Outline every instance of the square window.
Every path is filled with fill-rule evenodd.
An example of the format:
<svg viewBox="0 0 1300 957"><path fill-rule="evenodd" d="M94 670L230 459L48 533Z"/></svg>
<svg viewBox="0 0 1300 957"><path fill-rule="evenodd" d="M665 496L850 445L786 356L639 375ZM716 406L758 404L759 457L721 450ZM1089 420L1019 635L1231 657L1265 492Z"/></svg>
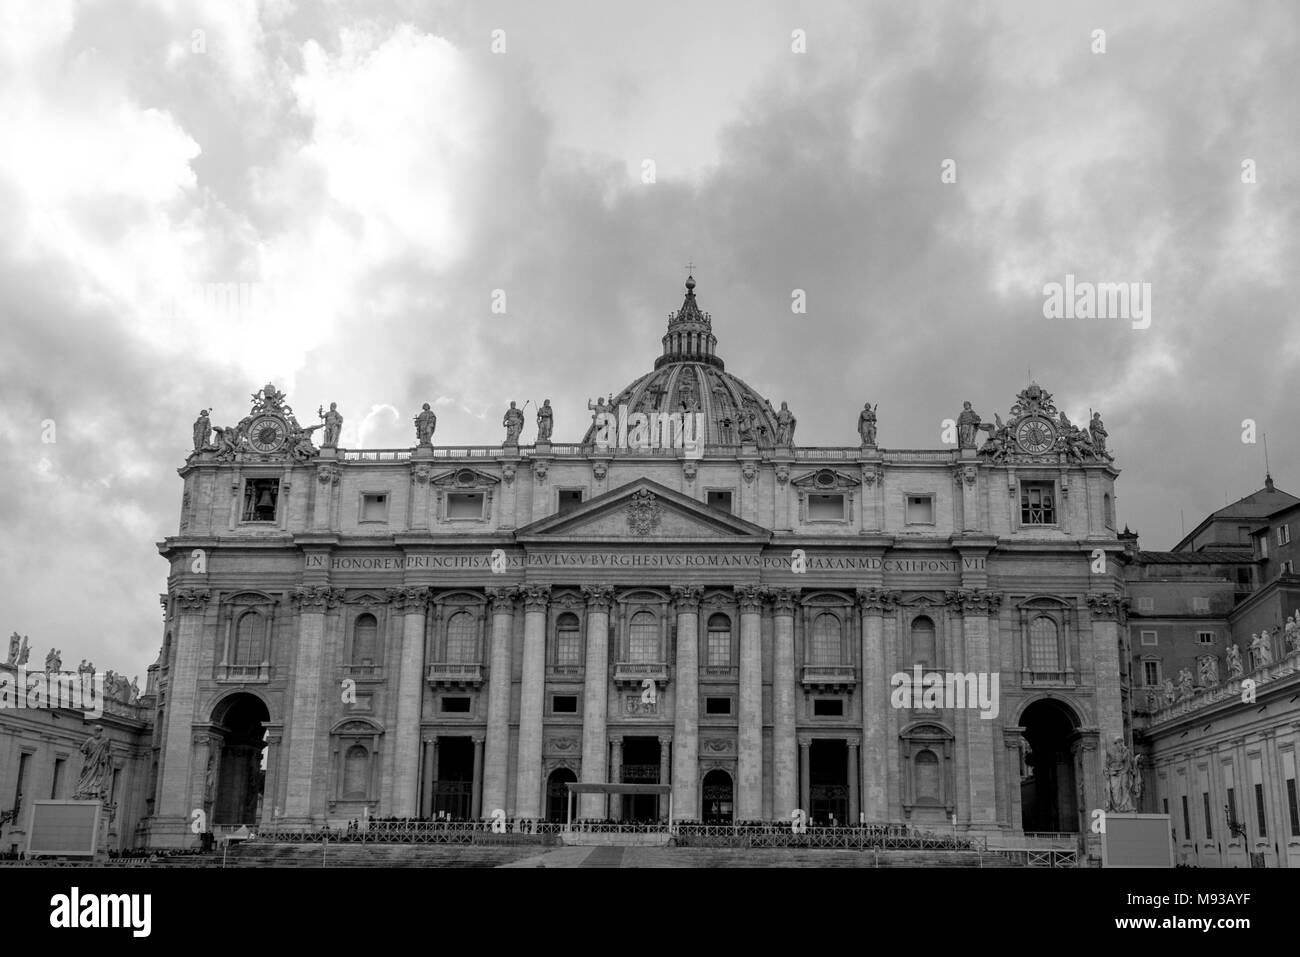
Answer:
<svg viewBox="0 0 1300 957"><path fill-rule="evenodd" d="M705 713L711 715L731 715L731 697L705 697Z"/></svg>
<svg viewBox="0 0 1300 957"><path fill-rule="evenodd" d="M361 499L361 512L360 521L365 522L387 522L388 493L363 493Z"/></svg>
<svg viewBox="0 0 1300 957"><path fill-rule="evenodd" d="M1149 597L1140 597L1138 600L1138 607L1140 611L1153 611L1153 598Z"/></svg>
<svg viewBox="0 0 1300 957"><path fill-rule="evenodd" d="M1197 636L1198 644L1205 645L1212 645L1215 641L1215 633L1211 631L1198 631Z"/></svg>
<svg viewBox="0 0 1300 957"><path fill-rule="evenodd" d="M1210 607L1210 602L1208 597L1197 596L1192 598L1192 610L1198 612L1208 612Z"/></svg>
<svg viewBox="0 0 1300 957"><path fill-rule="evenodd" d="M1140 632L1141 638L1141 645L1146 646L1154 646L1158 644L1158 636L1156 631L1153 630L1149 631L1145 630Z"/></svg>
<svg viewBox="0 0 1300 957"><path fill-rule="evenodd" d="M934 503L933 496L927 495L908 495L906 502L906 524L934 524Z"/></svg>
<svg viewBox="0 0 1300 957"><path fill-rule="evenodd" d="M576 695L552 695L552 713L557 714L576 714L578 710L578 699Z"/></svg>
<svg viewBox="0 0 1300 957"><path fill-rule="evenodd" d="M844 701L841 699L816 698L813 703L813 714L816 716L843 716L844 710Z"/></svg>
<svg viewBox="0 0 1300 957"><path fill-rule="evenodd" d="M279 478L248 478L245 484L244 506L241 520L247 522L274 522L276 518Z"/></svg>
<svg viewBox="0 0 1300 957"><path fill-rule="evenodd" d="M727 513L732 513L732 490L708 490L706 494L706 502L707 506Z"/></svg>
<svg viewBox="0 0 1300 957"><path fill-rule="evenodd" d="M808 516L808 522L825 521L844 521L844 496L840 494L812 493L807 496Z"/></svg>
<svg viewBox="0 0 1300 957"><path fill-rule="evenodd" d="M448 493L447 516L449 520L483 519L484 494L480 492L472 493L462 493Z"/></svg>
<svg viewBox="0 0 1300 957"><path fill-rule="evenodd" d="M1055 500L1055 486L1053 482L1027 481L1021 483L1021 525L1056 525Z"/></svg>
<svg viewBox="0 0 1300 957"><path fill-rule="evenodd" d="M446 696L441 699L441 706L440 710L445 713L468 713L471 709L471 699L468 697L454 697Z"/></svg>
<svg viewBox="0 0 1300 957"><path fill-rule="evenodd" d="M583 500L583 490L579 489L562 489L558 491L558 514L564 514L572 511L579 507Z"/></svg>

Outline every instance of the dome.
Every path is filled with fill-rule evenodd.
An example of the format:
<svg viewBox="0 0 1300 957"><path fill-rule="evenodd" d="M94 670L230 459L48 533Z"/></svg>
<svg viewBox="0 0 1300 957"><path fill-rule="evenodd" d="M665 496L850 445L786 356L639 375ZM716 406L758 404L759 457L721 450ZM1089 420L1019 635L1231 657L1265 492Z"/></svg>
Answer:
<svg viewBox="0 0 1300 957"><path fill-rule="evenodd" d="M777 429L776 411L768 400L741 379L726 372L724 362L716 354L716 337L712 334L710 314L700 311L695 297L693 276L687 279L685 296L681 309L669 316L667 330L662 339L663 354L656 359L653 370L613 395L611 412L617 413L622 405L627 405L628 414L658 412L702 412L704 425L703 441L707 445L741 445L742 412L752 423L753 442L760 448L774 448ZM595 421L584 436L584 445L594 441Z"/></svg>

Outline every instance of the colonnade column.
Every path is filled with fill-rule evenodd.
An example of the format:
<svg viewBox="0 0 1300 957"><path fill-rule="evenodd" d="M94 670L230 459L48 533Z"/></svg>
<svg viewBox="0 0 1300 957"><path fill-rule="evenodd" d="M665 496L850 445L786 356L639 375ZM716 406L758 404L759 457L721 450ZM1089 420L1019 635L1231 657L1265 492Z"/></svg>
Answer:
<svg viewBox="0 0 1300 957"><path fill-rule="evenodd" d="M752 585L737 585L735 589L740 612L740 655L738 721L737 779L735 783L735 821L761 820L762 816L763 779L762 742L762 662L761 631L762 589Z"/></svg>
<svg viewBox="0 0 1300 957"><path fill-rule="evenodd" d="M672 742L673 768L672 782L673 812L675 820L699 820L698 754L699 706L698 676L699 668L699 637L698 618L703 589L699 586L675 586L671 591L676 607L677 623L674 733Z"/></svg>
<svg viewBox="0 0 1300 957"><path fill-rule="evenodd" d="M797 590L781 589L773 593L774 633L773 706L773 771L774 793L773 818L784 821L797 806L807 810L807 794L799 801L796 731L796 675L794 645L794 610ZM807 756L805 744L803 758L806 764ZM807 786L805 769L805 792Z"/></svg>
<svg viewBox="0 0 1300 957"><path fill-rule="evenodd" d="M498 587L486 589L492 607L492 643L488 684L488 714L485 743L484 773L481 811L489 815L497 809L506 810L509 767L509 725L512 676L512 653L511 645L516 588Z"/></svg>
<svg viewBox="0 0 1300 957"><path fill-rule="evenodd" d="M523 674L519 730L519 747L516 774L516 817L535 820L541 816L541 793L544 686L545 682L545 651L546 613L550 592L550 586L529 585L523 589L525 609Z"/></svg>
<svg viewBox="0 0 1300 957"><path fill-rule="evenodd" d="M392 764L392 793L389 813L398 817L414 817L418 811L418 779L421 707L423 692L426 611L430 590L421 586L390 590L389 594L394 610L403 615L403 623L397 689L396 727L394 731L394 745L387 757Z"/></svg>
<svg viewBox="0 0 1300 957"><path fill-rule="evenodd" d="M607 736L609 611L614 591L609 585L583 587L587 603L586 652L584 675L584 719L582 737L582 758L580 779L582 783L607 783L607 765L608 743ZM604 816L606 796L599 794L582 794L579 798L579 817L596 820Z"/></svg>
<svg viewBox="0 0 1300 957"><path fill-rule="evenodd" d="M621 783L622 750L623 744L621 735L610 743L610 773L611 783ZM611 820L616 822L621 820L622 800L622 795L610 795L609 814Z"/></svg>
<svg viewBox="0 0 1300 957"><path fill-rule="evenodd" d="M897 599L896 593L874 588L857 590L862 638L861 660L862 716L863 738L859 774L863 781L862 794L862 811L867 822L889 821L887 758L887 731L885 719L889 709L890 676L887 671L883 631L883 613Z"/></svg>
<svg viewBox="0 0 1300 957"><path fill-rule="evenodd" d="M797 806L804 811L806 820L811 819L810 754L810 741L800 741L798 745L799 755L799 768L800 772L799 789L800 800Z"/></svg>
<svg viewBox="0 0 1300 957"><path fill-rule="evenodd" d="M308 823L311 819L312 792L317 782L316 754L317 732L321 710L321 676L326 608L336 607L342 592L324 585L298 587L292 599L299 611L298 630L292 689L292 723L289 728L288 773L285 815L292 823Z"/></svg>

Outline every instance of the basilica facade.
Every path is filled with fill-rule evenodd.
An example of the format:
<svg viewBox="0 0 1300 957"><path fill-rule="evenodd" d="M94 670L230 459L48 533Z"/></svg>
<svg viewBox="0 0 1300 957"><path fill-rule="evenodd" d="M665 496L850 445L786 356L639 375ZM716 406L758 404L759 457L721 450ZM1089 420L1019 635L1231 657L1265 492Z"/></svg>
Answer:
<svg viewBox="0 0 1300 957"><path fill-rule="evenodd" d="M392 450L339 449L337 410L305 429L279 389L260 389L245 420L215 430L202 414L184 468L179 529L158 546L168 566L163 647L156 676L152 846L192 845L196 810L210 826L338 826L367 817L564 819L568 782L668 784L671 794L582 795L580 816L613 820L788 821L798 809L813 823L905 822L1023 847L1027 834L1088 831L1089 810L1105 807L1105 752L1117 738L1132 743L1121 686L1126 632L1122 551L1114 521L1115 469L1100 419L1078 428L1031 382L989 424L954 394L954 443L929 450L879 448L874 407L860 410L856 443L842 447L799 446L794 418L727 370L691 279L649 373L598 404L582 442L552 442L549 407L529 445L519 409L506 412L504 444L450 448L437 445L431 411L419 413L412 447ZM899 693L923 675L934 694ZM670 422L699 424L684 444Z"/></svg>

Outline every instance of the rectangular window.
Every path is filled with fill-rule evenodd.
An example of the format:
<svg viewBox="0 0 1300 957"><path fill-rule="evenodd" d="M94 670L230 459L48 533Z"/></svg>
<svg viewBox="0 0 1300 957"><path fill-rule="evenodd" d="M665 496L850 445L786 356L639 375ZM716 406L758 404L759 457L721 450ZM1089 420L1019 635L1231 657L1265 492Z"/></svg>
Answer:
<svg viewBox="0 0 1300 957"><path fill-rule="evenodd" d="M563 629L557 632L555 645L556 655L555 664L559 666L574 666L581 665L581 637L579 631Z"/></svg>
<svg viewBox="0 0 1300 957"><path fill-rule="evenodd" d="M441 700L441 711L445 713L466 713L470 712L471 699L468 697L443 697Z"/></svg>
<svg viewBox="0 0 1300 957"><path fill-rule="evenodd" d="M1291 575L1294 574L1293 560L1287 560L1282 562L1281 566L1281 570L1283 574Z"/></svg>
<svg viewBox="0 0 1300 957"><path fill-rule="evenodd" d="M449 493L447 497L447 516L449 520L482 519L483 515L484 493Z"/></svg>
<svg viewBox="0 0 1300 957"><path fill-rule="evenodd" d="M1169 815L1168 798L1162 798L1162 814Z"/></svg>
<svg viewBox="0 0 1300 957"><path fill-rule="evenodd" d="M933 496L923 495L908 495L906 501L906 524L934 524L934 503Z"/></svg>
<svg viewBox="0 0 1300 957"><path fill-rule="evenodd" d="M56 758L54 765L54 769L51 787L50 799L55 800L59 799L61 794L66 763L66 759L62 758Z"/></svg>
<svg viewBox="0 0 1300 957"><path fill-rule="evenodd" d="M732 513L732 490L709 490L706 494L706 502L707 506L727 513Z"/></svg>
<svg viewBox="0 0 1300 957"><path fill-rule="evenodd" d="M552 713L557 714L573 714L577 713L578 708L577 704L578 700L576 695L552 695Z"/></svg>
<svg viewBox="0 0 1300 957"><path fill-rule="evenodd" d="M1054 499L1054 482L1033 482L1027 481L1021 483L1021 524L1026 525L1056 525L1056 517Z"/></svg>
<svg viewBox="0 0 1300 957"><path fill-rule="evenodd" d="M705 697L705 713L711 715L731 715L731 697Z"/></svg>
<svg viewBox="0 0 1300 957"><path fill-rule="evenodd" d="M25 780L29 766L31 754L27 752L20 753L17 777L14 806L15 823L23 821L18 815L22 808Z"/></svg>
<svg viewBox="0 0 1300 957"><path fill-rule="evenodd" d="M1157 687L1161 684L1160 671L1160 662L1157 660L1143 660L1143 675L1144 685L1148 687Z"/></svg>
<svg viewBox="0 0 1300 957"><path fill-rule="evenodd" d="M1257 829L1259 837L1265 837L1266 833L1265 802L1263 784L1256 782L1254 786L1255 799L1258 828Z"/></svg>
<svg viewBox="0 0 1300 957"><path fill-rule="evenodd" d="M1142 630L1140 634L1141 645L1146 646L1154 646L1158 645L1158 633L1153 630Z"/></svg>
<svg viewBox="0 0 1300 957"><path fill-rule="evenodd" d="M365 522L387 522L388 500L388 493L362 493L360 521Z"/></svg>
<svg viewBox="0 0 1300 957"><path fill-rule="evenodd" d="M251 478L246 480L242 520L246 522L274 522L276 518L279 478Z"/></svg>
<svg viewBox="0 0 1300 957"><path fill-rule="evenodd" d="M576 509L582 504L583 498L583 490L579 489L561 489L558 493L558 514L564 514L572 511Z"/></svg>
<svg viewBox="0 0 1300 957"><path fill-rule="evenodd" d="M1209 631L1198 631L1197 636L1198 644L1203 645L1212 645L1215 641L1215 632Z"/></svg>
<svg viewBox="0 0 1300 957"><path fill-rule="evenodd" d="M710 630L707 635L707 665L713 667L728 667L731 663L731 637L729 631L715 630Z"/></svg>
<svg viewBox="0 0 1300 957"><path fill-rule="evenodd" d="M1288 778L1286 783L1287 789L1291 837L1300 837L1300 809L1297 802L1297 787L1295 778Z"/></svg>
<svg viewBox="0 0 1300 957"><path fill-rule="evenodd" d="M1235 800L1235 789L1230 786L1226 788L1226 798L1228 818L1231 823L1239 825L1240 823L1237 817L1237 810ZM1229 838L1233 837L1230 833Z"/></svg>
<svg viewBox="0 0 1300 957"><path fill-rule="evenodd" d="M1140 597L1138 600L1138 609L1141 611L1146 611L1148 612L1153 610L1153 597Z"/></svg>
<svg viewBox="0 0 1300 957"><path fill-rule="evenodd" d="M1263 533L1258 536L1258 540L1260 545L1260 556L1267 559L1269 552L1269 545L1268 538L1266 533Z"/></svg>
<svg viewBox="0 0 1300 957"><path fill-rule="evenodd" d="M1210 605L1209 598L1202 596L1192 597L1192 610L1196 612L1208 612Z"/></svg>
<svg viewBox="0 0 1300 957"><path fill-rule="evenodd" d="M1277 530L1277 539L1278 545L1284 545L1288 544L1290 540L1289 529L1289 524L1280 524Z"/></svg>
<svg viewBox="0 0 1300 957"><path fill-rule="evenodd" d="M1185 839L1191 841L1190 824L1190 819L1188 801L1186 795L1181 795L1181 802Z"/></svg>
<svg viewBox="0 0 1300 957"><path fill-rule="evenodd" d="M815 716L843 716L843 711L844 703L842 699L837 699L815 698L813 704L813 712Z"/></svg>
<svg viewBox="0 0 1300 957"><path fill-rule="evenodd" d="M1203 807L1205 827L1205 835L1207 840L1213 840L1213 832L1211 811L1210 796L1208 792L1202 792L1203 800Z"/></svg>
<svg viewBox="0 0 1300 957"><path fill-rule="evenodd" d="M821 521L844 521L844 496L840 494L826 494L818 493L808 495L807 499L808 511L808 521L812 522Z"/></svg>

